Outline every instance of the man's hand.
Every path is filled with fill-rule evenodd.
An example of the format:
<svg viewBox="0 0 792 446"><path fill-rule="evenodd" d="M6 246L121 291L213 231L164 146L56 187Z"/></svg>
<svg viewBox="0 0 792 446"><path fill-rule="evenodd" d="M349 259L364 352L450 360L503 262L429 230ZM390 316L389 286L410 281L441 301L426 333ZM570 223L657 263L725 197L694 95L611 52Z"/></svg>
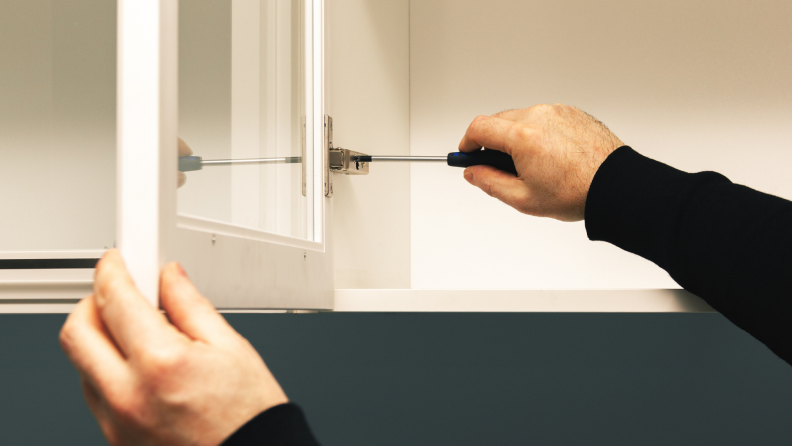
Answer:
<svg viewBox="0 0 792 446"><path fill-rule="evenodd" d="M484 147L509 153L515 161L518 177L489 166L474 166L466 168L464 175L467 181L523 213L536 216L550 217L564 221L577 221L583 219L587 194L595 173L608 155L623 144L604 124L577 108L560 104L552 105L538 105L527 109L506 111L492 116L479 116L473 121L459 145L459 151L472 152Z"/></svg>
<svg viewBox="0 0 792 446"><path fill-rule="evenodd" d="M81 375L84 396L110 445L199 445L216 446L249 420L268 408L288 402L285 394L253 347L231 327L204 297L200 295L179 265L174 263L167 265L161 275L160 296L167 318L145 300L135 287L118 252L111 249L97 265L93 295L82 300L66 321L60 336L62 347Z"/></svg>
<svg viewBox="0 0 792 446"><path fill-rule="evenodd" d="M178 137L178 157L188 156L193 154L192 150L185 141ZM177 188L181 187L186 183L187 179L185 172L178 172Z"/></svg>

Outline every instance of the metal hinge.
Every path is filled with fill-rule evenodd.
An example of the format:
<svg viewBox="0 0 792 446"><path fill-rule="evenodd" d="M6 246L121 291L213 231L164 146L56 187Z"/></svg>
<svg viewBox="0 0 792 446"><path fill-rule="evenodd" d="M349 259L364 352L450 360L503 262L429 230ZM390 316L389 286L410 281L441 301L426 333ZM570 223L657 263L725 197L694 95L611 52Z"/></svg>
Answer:
<svg viewBox="0 0 792 446"><path fill-rule="evenodd" d="M325 131L325 148L326 152L325 161L325 197L333 197L333 187L332 174L357 175L367 175L369 172L369 163L357 161L356 157L368 155L346 149L333 147L333 122L332 117L325 115L325 121L324 125Z"/></svg>

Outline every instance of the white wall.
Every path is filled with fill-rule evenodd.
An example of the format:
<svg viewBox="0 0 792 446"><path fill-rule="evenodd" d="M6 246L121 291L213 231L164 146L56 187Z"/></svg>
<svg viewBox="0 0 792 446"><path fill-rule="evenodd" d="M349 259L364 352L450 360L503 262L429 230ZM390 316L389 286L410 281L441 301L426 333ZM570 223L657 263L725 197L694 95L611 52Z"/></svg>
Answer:
<svg viewBox="0 0 792 446"><path fill-rule="evenodd" d="M620 138L640 152L688 171L714 170L760 190L792 198L789 170L792 165L792 3L785 1L654 0L637 2L629 1L418 0L410 2L410 146L412 155L434 155L454 151L469 122L477 115L557 101L581 107L609 125ZM465 183L460 170L440 166L414 165L411 171L411 287L419 289L670 288L675 283L655 265L606 244L588 242L583 223L568 224L521 215Z"/></svg>

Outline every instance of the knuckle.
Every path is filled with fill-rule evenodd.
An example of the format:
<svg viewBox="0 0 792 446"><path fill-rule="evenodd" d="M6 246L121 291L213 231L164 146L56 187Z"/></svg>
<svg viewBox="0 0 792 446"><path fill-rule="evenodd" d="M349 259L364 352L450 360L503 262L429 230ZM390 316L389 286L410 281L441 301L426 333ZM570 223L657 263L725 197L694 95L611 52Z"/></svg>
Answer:
<svg viewBox="0 0 792 446"><path fill-rule="evenodd" d="M567 106L563 104L559 103L557 103L550 106L548 108L546 113L551 114L555 116L560 115L566 112L567 110Z"/></svg>
<svg viewBox="0 0 792 446"><path fill-rule="evenodd" d="M96 294L96 302L97 306L102 307L107 303L109 297L117 292L118 286L117 279L111 278L103 280L96 282L95 296Z"/></svg>
<svg viewBox="0 0 792 446"><path fill-rule="evenodd" d="M546 104L537 104L537 105L530 107L530 111L537 112L541 113L546 112L553 106Z"/></svg>
<svg viewBox="0 0 792 446"><path fill-rule="evenodd" d="M531 138L532 131L528 127L519 123L514 124L516 125L511 126L508 137L514 141L523 141Z"/></svg>
<svg viewBox="0 0 792 446"><path fill-rule="evenodd" d="M516 124L509 130L508 141L510 141L510 150L515 151L523 150L527 146L535 145L539 136L537 130L529 126L518 123Z"/></svg>
<svg viewBox="0 0 792 446"><path fill-rule="evenodd" d="M141 370L145 375L155 379L158 377L165 376L176 373L182 368L186 361L186 356L183 348L179 347L165 346L151 348L151 347L143 349L138 353L141 360Z"/></svg>
<svg viewBox="0 0 792 446"><path fill-rule="evenodd" d="M471 134L476 135L486 132L488 127L488 123L489 117L484 115L478 115L473 121L470 126Z"/></svg>
<svg viewBox="0 0 792 446"><path fill-rule="evenodd" d="M65 351L70 351L74 344L75 332L74 324L71 319L67 319L59 334L59 341L61 348Z"/></svg>
<svg viewBox="0 0 792 446"><path fill-rule="evenodd" d="M71 351L78 342L80 328L80 324L76 322L74 313L68 317L61 329L59 333L59 343L62 349L67 352ZM86 305L85 300L79 302L75 308L76 312L82 310L82 306Z"/></svg>
<svg viewBox="0 0 792 446"><path fill-rule="evenodd" d="M479 115L473 120L473 124L478 125L480 125L488 120L489 117L485 115Z"/></svg>

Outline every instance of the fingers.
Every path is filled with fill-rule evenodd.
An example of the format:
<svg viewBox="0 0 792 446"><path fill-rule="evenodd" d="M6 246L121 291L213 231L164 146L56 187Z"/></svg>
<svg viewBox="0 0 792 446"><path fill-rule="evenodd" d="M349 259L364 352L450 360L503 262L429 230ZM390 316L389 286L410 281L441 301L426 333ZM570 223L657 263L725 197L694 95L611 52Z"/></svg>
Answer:
<svg viewBox="0 0 792 446"><path fill-rule="evenodd" d="M178 155L179 157L192 155L193 153L192 149L189 146L183 139L179 138L178 139Z"/></svg>
<svg viewBox="0 0 792 446"><path fill-rule="evenodd" d="M530 192L524 182L515 176L490 166L480 165L466 168L464 172L465 179L470 183L480 188L489 195L500 200L518 210L522 211L530 198Z"/></svg>
<svg viewBox="0 0 792 446"><path fill-rule="evenodd" d="M201 295L189 279L181 266L177 263L170 263L164 268L161 275L160 288L161 303L172 324L190 338L214 344L224 343L236 339L236 333L233 329L206 298Z"/></svg>
<svg viewBox="0 0 792 446"><path fill-rule="evenodd" d="M103 257L97 265L94 286L94 295L99 314L113 339L123 354L128 357L148 345L157 345L172 340L177 333L162 314L155 308L139 293L127 271L119 252L111 249Z"/></svg>
<svg viewBox="0 0 792 446"><path fill-rule="evenodd" d="M498 117L481 115L477 117L469 126L462 140L459 145L459 151L464 152L470 152L478 150L484 147L491 149L497 150L511 154L510 149L513 132L519 129L520 124L516 122Z"/></svg>
<svg viewBox="0 0 792 446"><path fill-rule="evenodd" d="M114 343L102 322L93 296L89 296L78 303L64 325L60 333L60 343L65 353L86 381L90 383L92 388L105 389L111 389L117 381L123 383L129 378L129 370L123 356Z"/></svg>
<svg viewBox="0 0 792 446"><path fill-rule="evenodd" d="M180 157L192 155L193 153L192 149L189 146L182 138L178 138L178 156ZM185 172L178 172L177 183L177 188L181 188L186 182L187 178Z"/></svg>

